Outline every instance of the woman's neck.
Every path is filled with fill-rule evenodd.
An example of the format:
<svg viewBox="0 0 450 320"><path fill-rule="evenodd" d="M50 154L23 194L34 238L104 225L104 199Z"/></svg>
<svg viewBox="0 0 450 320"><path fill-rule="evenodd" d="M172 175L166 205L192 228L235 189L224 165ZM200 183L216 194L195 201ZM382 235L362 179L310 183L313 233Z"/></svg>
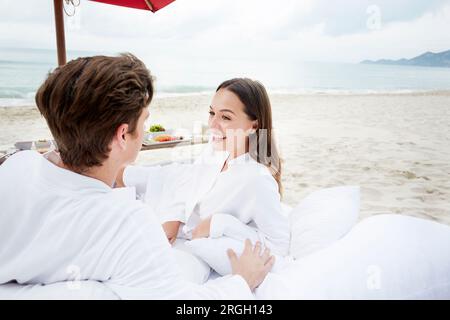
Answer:
<svg viewBox="0 0 450 320"><path fill-rule="evenodd" d="M221 171L222 172L226 171L228 168L228 163L233 160L241 156L246 154L247 152L248 151L244 150L240 152L230 153L229 157L225 160L224 164Z"/></svg>

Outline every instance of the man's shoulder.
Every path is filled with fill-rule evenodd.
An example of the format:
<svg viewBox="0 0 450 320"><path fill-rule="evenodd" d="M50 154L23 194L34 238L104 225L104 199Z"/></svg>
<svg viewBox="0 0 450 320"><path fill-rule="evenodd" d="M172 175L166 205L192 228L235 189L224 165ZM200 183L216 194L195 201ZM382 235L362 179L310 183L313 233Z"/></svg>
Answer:
<svg viewBox="0 0 450 320"><path fill-rule="evenodd" d="M25 151L21 151L17 152L8 158L0 167L0 169L4 168L24 165L28 165L31 163L36 162L42 159L42 155L36 151L30 150L23 150Z"/></svg>
<svg viewBox="0 0 450 320"><path fill-rule="evenodd" d="M111 192L100 194L96 196L88 197L83 200L86 202L90 202L90 205L93 209L102 207L104 210L99 210L100 214L105 210L112 213L115 215L122 215L125 217L131 214L147 212L152 213L152 208L148 205L139 200L132 198L131 194L124 196L118 193L118 190L113 189Z"/></svg>

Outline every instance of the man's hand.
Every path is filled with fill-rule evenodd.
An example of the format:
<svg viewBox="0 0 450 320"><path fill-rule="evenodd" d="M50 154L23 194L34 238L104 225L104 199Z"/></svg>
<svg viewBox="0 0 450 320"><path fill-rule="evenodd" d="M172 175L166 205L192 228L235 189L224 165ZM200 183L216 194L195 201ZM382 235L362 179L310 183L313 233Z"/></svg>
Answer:
<svg viewBox="0 0 450 320"><path fill-rule="evenodd" d="M179 228L179 227L181 223L180 221L167 221L169 222L165 222L162 226L165 233L170 243L173 244L175 241L176 240Z"/></svg>
<svg viewBox="0 0 450 320"><path fill-rule="evenodd" d="M202 220L192 232L192 239L196 239L206 237L204 238L209 237L210 232L211 216L210 217L204 220Z"/></svg>
<svg viewBox="0 0 450 320"><path fill-rule="evenodd" d="M261 242L256 242L254 249L249 239L245 240L245 247L242 255L238 258L236 254L232 249L228 249L227 253L231 263L232 269L232 274L241 275L246 281L252 291L261 284L272 267L275 261L275 257L270 255L270 250L266 248L261 256Z"/></svg>

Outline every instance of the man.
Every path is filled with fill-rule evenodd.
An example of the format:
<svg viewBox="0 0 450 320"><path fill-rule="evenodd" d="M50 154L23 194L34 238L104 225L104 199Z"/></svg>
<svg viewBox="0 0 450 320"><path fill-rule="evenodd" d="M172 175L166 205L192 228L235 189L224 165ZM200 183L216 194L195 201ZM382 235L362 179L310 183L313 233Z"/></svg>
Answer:
<svg viewBox="0 0 450 320"><path fill-rule="evenodd" d="M0 168L0 244L0 284L10 282L47 284L71 279L74 269L78 272L77 279L101 280L121 298L204 299L228 299L253 298L252 292L264 279L275 261L268 251L261 252L261 246L258 242L253 249L247 240L245 252L238 258L234 252L229 252L233 275L208 282L203 287L183 281L162 228L150 207L137 200L133 189L127 188L112 189L114 182L123 168L135 160L142 144L145 120L149 117L148 107L153 97L152 77L142 62L131 54L115 57L98 56L76 59L51 73L36 94L36 104L46 120L58 147L58 152L43 156L33 151L20 152L9 158Z"/></svg>

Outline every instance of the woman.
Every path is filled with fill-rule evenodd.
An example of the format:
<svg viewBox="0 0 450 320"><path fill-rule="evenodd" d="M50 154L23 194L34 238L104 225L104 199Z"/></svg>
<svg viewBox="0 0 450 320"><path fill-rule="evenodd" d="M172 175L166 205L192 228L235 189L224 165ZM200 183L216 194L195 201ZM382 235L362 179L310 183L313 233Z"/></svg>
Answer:
<svg viewBox="0 0 450 320"><path fill-rule="evenodd" d="M164 222L163 227L169 240L173 243L177 237L192 239L207 237L217 238L225 236L240 240L249 239L260 242L264 248L268 248L275 254L283 256L288 255L289 237L289 227L287 218L283 215L280 199L282 191L281 180L281 161L276 147L272 139L272 118L270 101L263 85L257 81L243 78L238 78L223 82L217 89L209 109L209 127L211 135L210 143L206 151L193 165L167 169L173 174L170 178L155 177L148 182L148 188L154 187L155 180L166 181L163 192L150 191L146 200L154 205L159 202L158 210ZM126 171L125 178L131 184L130 173Z"/></svg>

